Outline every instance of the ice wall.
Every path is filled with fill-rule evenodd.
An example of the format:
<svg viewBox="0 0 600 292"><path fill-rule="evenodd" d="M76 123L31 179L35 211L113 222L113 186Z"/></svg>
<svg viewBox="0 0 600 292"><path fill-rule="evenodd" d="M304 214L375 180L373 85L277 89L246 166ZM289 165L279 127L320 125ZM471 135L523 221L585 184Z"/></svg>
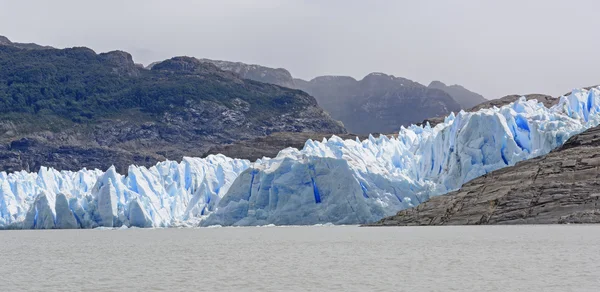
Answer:
<svg viewBox="0 0 600 292"><path fill-rule="evenodd" d="M196 225L214 209L236 177L250 165L246 160L233 159L220 155L212 155L203 159L185 157L181 163L170 161L162 162L150 168L134 166L129 167L127 176L120 175L112 167L105 172L85 170L74 172L43 168L37 173L18 172L9 174L0 173L0 227L23 229L69 228L119 227L123 225L142 227L160 227Z"/></svg>
<svg viewBox="0 0 600 292"><path fill-rule="evenodd" d="M405 208L412 207L435 195L440 195L459 188L465 182L494 170L547 153L565 142L570 137L600 123L599 107L600 91L596 89L589 90L574 90L571 95L561 98L559 104L549 109L534 100L526 101L524 97L512 104L499 108L486 109L471 113L462 112L448 116L442 125L402 128L397 137L382 136L361 141L342 140L336 136L322 142L308 141L302 150L292 149L283 150L276 158L263 160L254 164L240 175L216 209L202 225L214 225L312 224L330 222L337 224L354 224L375 221Z"/></svg>

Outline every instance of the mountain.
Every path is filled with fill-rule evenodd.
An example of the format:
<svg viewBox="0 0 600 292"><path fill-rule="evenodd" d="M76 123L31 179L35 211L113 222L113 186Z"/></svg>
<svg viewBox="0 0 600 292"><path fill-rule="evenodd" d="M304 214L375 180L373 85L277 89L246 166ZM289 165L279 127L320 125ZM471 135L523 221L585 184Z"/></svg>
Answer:
<svg viewBox="0 0 600 292"><path fill-rule="evenodd" d="M373 225L381 226L418 225L469 225L492 224L550 224L573 223L600 223L600 211L598 207L600 195L600 185L597 180L600 163L598 156L600 152L600 127L595 127L572 137L558 149L540 157L518 163L516 165L492 172L468 182L458 190L442 196L432 198L415 208L401 211L397 215L385 218Z"/></svg>
<svg viewBox="0 0 600 292"><path fill-rule="evenodd" d="M449 94L456 102L460 104L461 108L465 109L470 108L479 104L483 103L487 101L484 97L478 94L468 90L460 85L453 85L449 86L439 81L432 81L427 87L441 90Z"/></svg>
<svg viewBox="0 0 600 292"><path fill-rule="evenodd" d="M316 98L318 102L334 119L342 121L349 132L361 134L376 133L391 133L399 130L400 126L406 126L429 117L443 115L460 110L460 105L447 93L438 89L432 89L410 80L380 73L371 73L359 81L347 76L321 76L306 82L296 80L296 87L308 93Z"/></svg>
<svg viewBox="0 0 600 292"><path fill-rule="evenodd" d="M321 76L308 81L292 77L289 71L281 68L276 69L258 65L251 65L243 63L205 59L199 61L211 63L223 70L234 72L238 74L243 78L302 90L314 96L320 105L335 119L343 122L346 128L351 132L360 134L396 132L401 125L408 125L430 117L445 115L453 111L457 111L461 108L469 108L487 100L481 96L458 85L447 86L439 81L434 81L427 87L407 79L379 73L372 73L359 81L347 76Z"/></svg>
<svg viewBox="0 0 600 292"><path fill-rule="evenodd" d="M296 88L294 81L290 72L282 68L271 68L258 65L251 65L239 62L234 62L217 60L203 59L199 59L198 61L212 63L213 64L222 70L234 72L243 78L277 85L290 88Z"/></svg>
<svg viewBox="0 0 600 292"><path fill-rule="evenodd" d="M0 144L0 170L13 171L22 170L37 171L42 165L63 169L77 170L83 167L106 169L114 163L118 171L125 172L130 164L151 166L164 159L179 160L184 156L202 156L213 146L266 135L276 132L300 132L345 133L343 126L329 117L318 105L314 98L301 91L245 79L234 73L221 70L214 65L187 57L177 57L158 63L148 70L136 65L128 53L119 51L98 54L87 48L52 49L34 50L11 45L0 45Z"/></svg>
<svg viewBox="0 0 600 292"><path fill-rule="evenodd" d="M321 142L308 140L302 149L286 148L275 157L260 159L253 163L247 160L233 159L220 155L210 155L205 158L185 158L180 162L166 161L149 168L132 165L125 176L111 168L106 172L84 169L77 172L59 171L43 167L36 173L19 172L8 174L0 172L0 228L80 228L133 226L148 227L231 225L306 225L327 223L350 224L373 222L403 209L413 207L430 198L459 188L468 181L525 160L541 156L560 146L571 137L600 124L600 89L576 90L571 95L561 98L558 106L550 109L539 103L523 98L503 107L449 115L444 123L433 128L414 126L401 129L397 137L371 136L364 140L345 140L334 136ZM540 166L536 173L518 172L506 177L515 184L498 186L505 189L518 188L523 179L548 173L547 185L551 185L556 166L552 164ZM597 156L585 160L560 160L564 167L581 164L582 176L588 177L587 182L594 186L594 181L588 178L596 176ZM178 64L164 64L166 71ZM595 142L597 133L587 135ZM487 203L487 208L495 208L496 204ZM575 188L583 185L579 182L574 184ZM566 171L563 177L571 176ZM568 194L561 191L554 194Z"/></svg>

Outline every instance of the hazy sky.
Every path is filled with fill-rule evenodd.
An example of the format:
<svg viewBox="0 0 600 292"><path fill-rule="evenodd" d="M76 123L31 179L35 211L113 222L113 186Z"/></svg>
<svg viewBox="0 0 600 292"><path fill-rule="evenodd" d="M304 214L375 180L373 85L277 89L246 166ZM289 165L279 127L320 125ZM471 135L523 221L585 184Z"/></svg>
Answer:
<svg viewBox="0 0 600 292"><path fill-rule="evenodd" d="M98 52L120 49L132 53L135 61L145 64L179 55L238 61L288 69L295 77L310 79L319 75L349 75L359 79L373 71L401 76L426 84L435 79L451 84L458 83L489 98L495 98L514 93L546 93L558 95L575 87L600 84L600 0L545 1L523 0L453 0L425 1L377 0L361 1L342 0L286 1L256 0L234 1L215 0L209 1L79 1L18 1L0 0L0 34L18 42L34 42L58 47L87 46Z"/></svg>

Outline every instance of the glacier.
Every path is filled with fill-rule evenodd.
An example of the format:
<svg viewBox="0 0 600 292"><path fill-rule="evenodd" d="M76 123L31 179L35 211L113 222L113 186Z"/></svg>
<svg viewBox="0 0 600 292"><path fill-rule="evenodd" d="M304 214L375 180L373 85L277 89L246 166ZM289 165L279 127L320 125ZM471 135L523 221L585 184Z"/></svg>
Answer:
<svg viewBox="0 0 600 292"><path fill-rule="evenodd" d="M61 171L43 167L36 173L20 172L0 173L0 229L28 229L122 227L228 226L344 224L367 223L417 205L431 197L455 190L469 180L506 166L547 153L564 143L568 138L600 123L600 87L588 89L577 89L562 97L556 105L549 109L536 101L523 98L508 105L472 112L451 113L443 122L433 127L429 125L404 127L395 135L370 136L364 140L343 140L336 136L320 141L307 140L303 149L286 148L273 158L262 158L254 162L217 155L200 158L185 157L181 162L165 161L150 167L130 166L127 175L121 175L111 168L104 172L99 170Z"/></svg>

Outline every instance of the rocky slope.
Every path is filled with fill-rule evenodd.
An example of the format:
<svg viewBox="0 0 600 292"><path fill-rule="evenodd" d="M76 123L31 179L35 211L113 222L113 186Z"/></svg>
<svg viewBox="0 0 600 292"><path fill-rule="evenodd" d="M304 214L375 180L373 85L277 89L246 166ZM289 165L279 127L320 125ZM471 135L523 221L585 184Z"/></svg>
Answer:
<svg viewBox="0 0 600 292"><path fill-rule="evenodd" d="M371 224L377 226L421 225L465 225L488 224L546 224L569 223L600 223L600 180L600 127L595 127L571 138L561 147L544 156L521 162L513 166L492 172L467 183L459 190L442 196L434 197L414 208L401 211L396 215Z"/></svg>
<svg viewBox="0 0 600 292"><path fill-rule="evenodd" d="M277 132L318 132L327 135L346 132L342 125L329 117L317 104L314 98L301 91L245 79L234 73L221 70L212 64L185 57L177 57L154 65L150 71L134 64L131 55L120 51L98 54L86 48L30 50L11 45L0 45L0 145L0 170L11 171L25 170L36 171L42 165L61 169L76 170L84 167L106 169L113 164L124 174L129 164L152 165L161 160L179 160L184 156L202 156L214 146L267 135Z"/></svg>
<svg viewBox="0 0 600 292"><path fill-rule="evenodd" d="M397 131L402 125L406 126L429 117L445 115L460 110L460 105L447 93L438 89L432 89L407 79L379 73L372 73L360 80L356 80L352 77L340 76L321 76L306 82L295 82L298 88L314 96L318 102L334 119L342 121L347 129L353 133L365 134L372 133L389 133Z"/></svg>
<svg viewBox="0 0 600 292"><path fill-rule="evenodd" d="M460 104L462 109L467 109L487 101L484 97L463 87L459 85L451 85L449 86L439 81L433 81L427 86L430 88L439 89L449 94L456 102Z"/></svg>

